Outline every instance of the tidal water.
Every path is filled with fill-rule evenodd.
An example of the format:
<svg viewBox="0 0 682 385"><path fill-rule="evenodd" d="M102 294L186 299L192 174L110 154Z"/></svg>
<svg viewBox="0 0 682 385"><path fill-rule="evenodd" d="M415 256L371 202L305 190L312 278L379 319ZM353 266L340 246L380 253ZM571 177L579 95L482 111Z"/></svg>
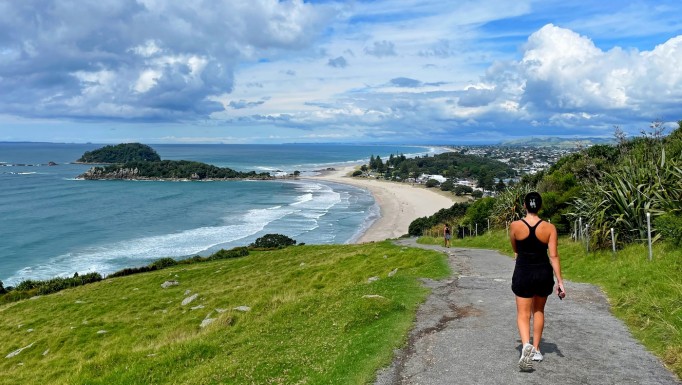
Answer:
<svg viewBox="0 0 682 385"><path fill-rule="evenodd" d="M91 166L71 164L85 152L103 146L94 144L0 143L0 278L7 287L28 279L42 279L96 271L106 275L125 267L141 266L161 257L181 258L196 255L207 255L219 249L247 245L266 233L279 233L308 244L340 244L354 242L378 217L380 211L368 191L349 186L308 179L268 181L187 182L149 181L84 181L75 178ZM194 160L243 171L300 171L306 176L316 170L367 161L372 154L386 159L390 153L411 156L437 151L433 148L402 146L389 146L288 144L284 145L151 145L163 159ZM57 166L48 166L48 162L56 162Z"/></svg>

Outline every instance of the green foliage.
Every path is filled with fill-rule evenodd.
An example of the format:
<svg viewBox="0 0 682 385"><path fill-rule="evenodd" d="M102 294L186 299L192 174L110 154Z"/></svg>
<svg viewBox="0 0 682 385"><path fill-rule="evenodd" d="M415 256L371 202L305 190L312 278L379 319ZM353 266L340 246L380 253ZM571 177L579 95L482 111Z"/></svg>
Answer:
<svg viewBox="0 0 682 385"><path fill-rule="evenodd" d="M172 266L176 265L178 263L175 259L168 257L167 257L156 260L150 264L150 267L154 267L156 269L161 269Z"/></svg>
<svg viewBox="0 0 682 385"><path fill-rule="evenodd" d="M495 199L491 197L487 197L478 200L471 204L466 211L466 215L461 222L467 225L471 224L475 228L478 223L479 232L481 232L487 227L488 220L491 216L493 212L495 204Z"/></svg>
<svg viewBox="0 0 682 385"><path fill-rule="evenodd" d="M470 204L468 203L456 203L449 208L440 210L431 216L418 218L411 222L408 228L408 234L414 236L421 236L425 230L431 229L432 227L446 223L456 223L459 219L465 215Z"/></svg>
<svg viewBox="0 0 682 385"><path fill-rule="evenodd" d="M446 181L440 184L440 189L443 191L450 191L454 190L455 187L453 181L451 180L446 180Z"/></svg>
<svg viewBox="0 0 682 385"><path fill-rule="evenodd" d="M364 173L360 170L357 170L353 172L351 176L354 177L360 176Z"/></svg>
<svg viewBox="0 0 682 385"><path fill-rule="evenodd" d="M229 250L222 249L217 252L213 254L208 258L211 260L226 259L242 257L249 255L249 249L246 247L236 247Z"/></svg>
<svg viewBox="0 0 682 385"><path fill-rule="evenodd" d="M629 243L646 239L647 222L645 213L651 213L652 219L667 212L682 212L682 172L679 161L666 158L664 149L658 143L647 140L639 140L639 146L630 147L623 160L599 178L585 184L579 198L574 201L573 210L569 215L574 219L582 217L584 223L588 224L592 241L597 246L608 246L610 239L610 228L614 228L620 242Z"/></svg>
<svg viewBox="0 0 682 385"><path fill-rule="evenodd" d="M2 280L1 282L0 280L0 295L3 294L4 294L8 291L4 288Z"/></svg>
<svg viewBox="0 0 682 385"><path fill-rule="evenodd" d="M467 194L472 194L474 190L471 187L459 184L454 187L454 191L455 195L460 196Z"/></svg>
<svg viewBox="0 0 682 385"><path fill-rule="evenodd" d="M440 183L438 180L434 179L430 179L425 183L425 187L430 188L435 187L440 185Z"/></svg>
<svg viewBox="0 0 682 385"><path fill-rule="evenodd" d="M267 234L255 240L249 247L258 248L270 249L277 248L283 248L294 245L297 243L295 240L287 236L279 234Z"/></svg>
<svg viewBox="0 0 682 385"><path fill-rule="evenodd" d="M531 187L529 185L520 183L512 186L508 186L507 189L497 195L491 215L491 221L497 228L505 228L511 222L522 218L525 214L523 206L523 199L525 195L532 191Z"/></svg>
<svg viewBox="0 0 682 385"><path fill-rule="evenodd" d="M663 239L678 247L682 244L682 215L676 215L668 213L658 217L655 221L655 227Z"/></svg>
<svg viewBox="0 0 682 385"><path fill-rule="evenodd" d="M492 182L492 177L511 177L515 176L515 171L504 163L491 159L474 155L467 155L456 152L448 152L431 156L427 155L408 159L404 155L396 156L391 155L385 165L386 170L391 170L392 177L396 177L404 180L411 177L416 177L421 174L443 175L450 179L455 178L472 178L478 180L482 178L487 182ZM376 158L372 157L370 160L370 168L374 170L378 170L378 163ZM371 166L374 162L375 166Z"/></svg>
<svg viewBox="0 0 682 385"><path fill-rule="evenodd" d="M98 273L94 272L82 275L75 274L72 278L66 278L58 277L47 280L25 280L19 283L12 291L4 293L0 299L0 303L4 303L31 297L38 295L45 295L58 292L62 290L100 281L103 277Z"/></svg>
<svg viewBox="0 0 682 385"><path fill-rule="evenodd" d="M161 159L156 151L150 147L146 145L138 143L123 143L125 144L110 145L91 151L85 152L82 157L77 160L77 162L90 163L123 163L135 161L160 161Z"/></svg>

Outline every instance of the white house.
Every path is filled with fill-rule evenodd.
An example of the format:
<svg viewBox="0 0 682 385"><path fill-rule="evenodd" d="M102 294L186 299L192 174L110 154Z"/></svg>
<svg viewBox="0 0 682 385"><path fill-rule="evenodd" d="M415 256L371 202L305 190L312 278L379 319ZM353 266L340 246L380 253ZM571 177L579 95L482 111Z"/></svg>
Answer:
<svg viewBox="0 0 682 385"><path fill-rule="evenodd" d="M436 180L440 183L443 183L448 179L441 175L433 175L423 174L418 177L416 182L420 183L424 183L429 180L432 179Z"/></svg>

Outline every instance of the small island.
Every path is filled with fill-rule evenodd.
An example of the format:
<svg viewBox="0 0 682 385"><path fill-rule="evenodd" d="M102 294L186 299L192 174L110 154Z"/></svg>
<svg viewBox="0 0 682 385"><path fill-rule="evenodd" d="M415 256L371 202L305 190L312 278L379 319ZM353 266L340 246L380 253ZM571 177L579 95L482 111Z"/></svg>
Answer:
<svg viewBox="0 0 682 385"><path fill-rule="evenodd" d="M167 180L171 181L194 180L200 181L217 180L231 180L250 179L267 180L275 178L266 172L258 173L254 171L242 172L225 167L223 168L200 162L183 160L161 160L160 156L149 146L137 143L127 143L114 146L107 146L97 150L86 152L77 162L82 163L108 164L107 165L93 167L77 177L81 179L92 180Z"/></svg>
<svg viewBox="0 0 682 385"><path fill-rule="evenodd" d="M138 143L125 143L116 145L110 145L91 151L85 152L75 163L94 164L107 164L124 163L138 161L154 162L162 160L157 152L150 146Z"/></svg>

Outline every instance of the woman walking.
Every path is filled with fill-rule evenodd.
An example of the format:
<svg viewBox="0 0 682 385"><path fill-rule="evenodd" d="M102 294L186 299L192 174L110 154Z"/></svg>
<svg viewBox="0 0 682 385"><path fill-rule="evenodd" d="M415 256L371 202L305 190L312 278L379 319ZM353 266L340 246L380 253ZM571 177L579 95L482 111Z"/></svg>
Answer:
<svg viewBox="0 0 682 385"><path fill-rule="evenodd" d="M448 224L445 224L443 232L444 240L444 247L448 248L450 247L451 231L451 230Z"/></svg>
<svg viewBox="0 0 682 385"><path fill-rule="evenodd" d="M524 206L527 213L524 219L513 222L510 227L510 240L514 253L516 264L512 279L512 290L516 296L517 314L517 324L522 344L522 351L518 364L521 371L532 371L532 361L542 361L543 357L540 351L540 343L544 327L544 311L547 298L553 292L555 276L557 281L557 293L560 299L565 298L565 291L561 274L560 263L557 248L557 231L553 224L541 220L538 213L542 206L542 199L539 193L531 192L524 197ZM533 339L531 345L530 334L531 317L533 321Z"/></svg>

